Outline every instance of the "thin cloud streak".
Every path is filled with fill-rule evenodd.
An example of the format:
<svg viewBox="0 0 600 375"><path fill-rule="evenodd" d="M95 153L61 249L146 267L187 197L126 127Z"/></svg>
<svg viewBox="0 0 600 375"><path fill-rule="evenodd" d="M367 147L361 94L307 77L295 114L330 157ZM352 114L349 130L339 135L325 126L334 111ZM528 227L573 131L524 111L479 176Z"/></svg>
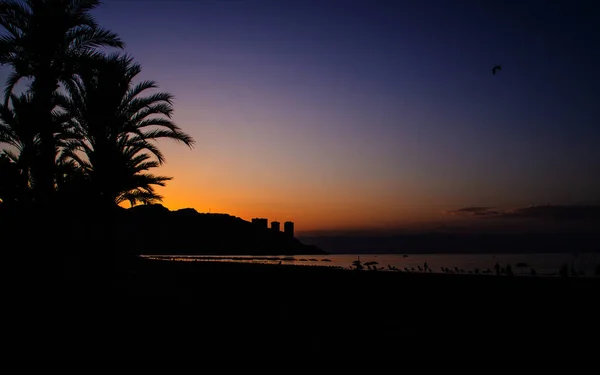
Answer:
<svg viewBox="0 0 600 375"><path fill-rule="evenodd" d="M563 205L534 205L513 209L499 210L488 207L467 207L455 210L447 211L447 214L468 217L497 218L504 219L533 219L549 221L580 222L600 222L600 206L589 205L585 206Z"/></svg>

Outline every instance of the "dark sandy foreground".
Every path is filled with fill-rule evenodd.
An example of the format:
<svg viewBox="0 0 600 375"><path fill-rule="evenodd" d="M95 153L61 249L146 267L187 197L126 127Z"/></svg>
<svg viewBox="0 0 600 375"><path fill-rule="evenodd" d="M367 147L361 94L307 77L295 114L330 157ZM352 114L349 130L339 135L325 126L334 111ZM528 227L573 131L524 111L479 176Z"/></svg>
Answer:
<svg viewBox="0 0 600 375"><path fill-rule="evenodd" d="M256 351L263 353L321 353L340 350L346 353L390 349L450 347L466 342L476 346L497 345L504 341L526 346L536 343L570 346L591 341L598 343L600 278L559 278L429 274L413 274L365 271L359 272L318 267L206 262L172 262L141 259L120 273L99 278L68 276L61 284L46 288L47 299L22 301L12 313L29 322L25 328L47 337L60 336L77 347L94 347L102 342L134 352L138 350L158 352L181 346L189 350Z"/></svg>

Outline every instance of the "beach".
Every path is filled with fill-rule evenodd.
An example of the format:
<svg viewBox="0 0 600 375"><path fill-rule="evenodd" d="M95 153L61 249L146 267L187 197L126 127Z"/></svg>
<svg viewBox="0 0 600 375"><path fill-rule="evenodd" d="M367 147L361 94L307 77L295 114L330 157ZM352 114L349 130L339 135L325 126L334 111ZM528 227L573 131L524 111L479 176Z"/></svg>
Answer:
<svg viewBox="0 0 600 375"><path fill-rule="evenodd" d="M525 338L558 337L569 334L570 339L592 338L598 327L598 309L596 305L600 282L599 278L542 278L512 276L423 274L342 270L329 268L217 262L175 262L137 259L128 271L99 279L65 280L63 287L53 298L59 311L69 311L68 325L77 331L93 322L92 329L100 329L99 333L126 334L131 339L165 345L159 338L203 337L197 344L211 342L231 349L254 348L259 342L267 349L276 351L293 348L297 350L354 349L386 343L405 345L400 339L475 337L492 341L499 337Z"/></svg>
<svg viewBox="0 0 600 375"><path fill-rule="evenodd" d="M512 253L490 254L481 253L471 254L459 253L449 254L441 252L424 254L398 254L374 253L350 254L300 255L294 256L272 255L142 255L143 257L184 261L218 261L273 264L306 266L320 266L350 269L355 267L354 262L360 261L365 270L375 268L385 271L419 273L425 272L436 273L469 274L496 274L495 264L504 269L510 265L511 271L515 274L521 276L529 275L534 276L560 276L561 268L566 268L568 273L580 276L595 276L600 275L600 253Z"/></svg>

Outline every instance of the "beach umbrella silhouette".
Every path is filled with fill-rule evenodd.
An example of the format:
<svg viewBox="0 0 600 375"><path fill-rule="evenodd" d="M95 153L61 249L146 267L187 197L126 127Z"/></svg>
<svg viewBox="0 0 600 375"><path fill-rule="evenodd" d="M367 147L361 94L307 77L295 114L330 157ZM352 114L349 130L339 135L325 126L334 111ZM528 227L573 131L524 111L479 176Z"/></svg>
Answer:
<svg viewBox="0 0 600 375"><path fill-rule="evenodd" d="M530 267L532 267L528 264L523 262L518 262L520 263L515 264L515 268L519 268L521 270L521 274L523 274L524 269Z"/></svg>

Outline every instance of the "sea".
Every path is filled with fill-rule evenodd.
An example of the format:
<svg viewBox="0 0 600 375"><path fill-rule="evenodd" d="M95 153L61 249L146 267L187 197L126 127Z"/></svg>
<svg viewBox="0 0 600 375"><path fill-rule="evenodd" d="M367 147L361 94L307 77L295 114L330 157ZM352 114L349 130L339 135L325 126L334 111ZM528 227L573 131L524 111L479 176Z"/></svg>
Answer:
<svg viewBox="0 0 600 375"><path fill-rule="evenodd" d="M496 269L505 270L509 265L513 273L518 276L559 276L561 268L567 267L568 274L586 277L600 277L600 253L554 253L550 254L338 254L316 255L276 256L178 255L146 255L142 257L176 261L198 261L207 262L216 261L291 265L306 266L331 267L349 269L354 267L353 263L359 261L365 270L373 270L389 272L421 272L467 274L496 274Z"/></svg>

